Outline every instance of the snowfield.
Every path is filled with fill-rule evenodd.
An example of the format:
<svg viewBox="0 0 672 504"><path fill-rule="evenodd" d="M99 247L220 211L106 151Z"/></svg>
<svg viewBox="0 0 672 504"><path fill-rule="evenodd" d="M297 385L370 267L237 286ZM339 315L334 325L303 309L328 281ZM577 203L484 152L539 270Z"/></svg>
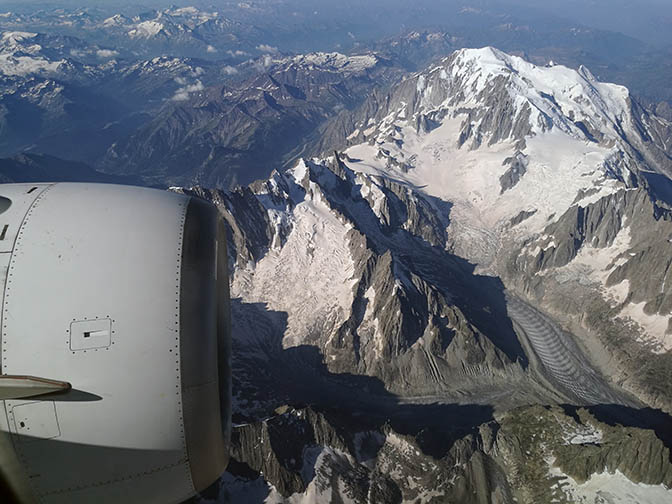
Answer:
<svg viewBox="0 0 672 504"><path fill-rule="evenodd" d="M277 208L269 198L267 208L277 228L286 230L287 235L285 243L276 242L269 252L257 263L254 269L237 273L232 288L232 296L244 296L247 302L266 302L269 309L288 313L287 328L283 342L285 348L304 344L307 337L328 331L346 320L354 296L352 287L356 284L353 278L354 264L348 246L347 233L350 227L339 220L324 201L319 186L311 182L310 191L295 195L295 208ZM303 180L307 167L302 162L288 174L295 182Z"/></svg>
<svg viewBox="0 0 672 504"><path fill-rule="evenodd" d="M493 263L503 242L518 243L541 234L547 225L557 219L574 204L585 206L629 186L629 167L639 165L627 149L626 138L635 139L628 90L621 86L599 82L584 66L577 71L559 65L540 67L492 48L458 50L455 58L411 78L409 85L415 84L415 110L408 100L398 102L379 123L360 124L348 137L348 141L365 140L348 147L349 165L354 170L404 181L430 195L452 203L449 232L454 252L478 265L477 272L497 275ZM505 90L515 107L508 112L512 118L528 118L529 134L522 139L512 135L495 142L482 141L476 146L462 140L466 131L477 131L484 119L468 124L473 110L487 110L493 105L483 102L502 79L507 79ZM610 248L593 250L589 245L559 275L586 273L586 281L597 284L606 300L624 300L624 284L606 288L607 275L621 262L613 260L629 246L625 230ZM672 335L667 334L667 317L645 315L639 306L630 305L623 308L621 315L637 324L644 333L643 339L663 353L672 349ZM512 159L524 164L512 186L505 187L502 181L511 174ZM428 132L417 125L423 115L440 119ZM534 256L539 250L526 250ZM400 163L410 168L402 171Z"/></svg>
<svg viewBox="0 0 672 504"><path fill-rule="evenodd" d="M619 471L612 474L606 472L592 475L590 479L583 483L579 483L563 473L557 467L551 467L550 474L561 479L557 484L556 493L575 503L628 504L661 504L672 500L672 492L663 485L650 485L639 483L634 483Z"/></svg>

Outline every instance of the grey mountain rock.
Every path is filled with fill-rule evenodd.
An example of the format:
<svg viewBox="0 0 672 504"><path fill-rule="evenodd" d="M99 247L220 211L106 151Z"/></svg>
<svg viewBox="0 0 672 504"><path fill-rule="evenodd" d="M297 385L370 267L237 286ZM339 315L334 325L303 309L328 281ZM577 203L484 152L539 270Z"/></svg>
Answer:
<svg viewBox="0 0 672 504"><path fill-rule="evenodd" d="M478 374L510 380L524 379L523 369L517 361L522 355L510 339L515 337L512 330L494 342L485 336L482 328L493 327L503 315L494 305L473 318L468 314L483 303L493 303L475 292L471 283L475 281L468 265L437 247L445 241L445 222L431 202L402 185L376 177L358 178L342 161L332 158L331 165L307 163L308 169L302 180L276 174L266 183L227 193L194 190L218 204L229 225L234 276L243 277L250 263L262 261L265 256L286 245L286 239L296 221L292 214L304 199L316 199L325 202L343 224L351 228L347 233L348 249L354 263L352 301L343 322L303 336L306 342L317 343L324 353L329 372L376 375L392 390L415 393L437 391L457 381L470 382L469 375ZM268 211L282 207L289 214L273 223Z"/></svg>
<svg viewBox="0 0 672 504"><path fill-rule="evenodd" d="M536 213L536 209L531 211L522 211L519 213L509 221L511 227L515 226L519 224Z"/></svg>
<svg viewBox="0 0 672 504"><path fill-rule="evenodd" d="M647 191L640 189L632 191L620 191L585 207L574 205L557 221L546 228L547 235L553 237L555 245L540 251L531 264L520 267L532 274L548 268L561 267L571 262L582 248L588 246L598 249L611 247L618 234L624 231L630 234L630 246L613 258L612 271L607 278L606 287L616 285L627 279L629 287L628 300L636 303L645 302L645 312L663 315L672 312L672 288L665 281L672 259L672 217L669 212L658 207L651 200Z"/></svg>
<svg viewBox="0 0 672 504"><path fill-rule="evenodd" d="M517 184L527 171L527 157L521 153L517 153L515 156L505 159L504 164L509 166L509 169L500 177L501 193L503 193L507 190L512 188Z"/></svg>
<svg viewBox="0 0 672 504"><path fill-rule="evenodd" d="M228 187L236 183L244 185L267 176L273 168L281 168L286 161L295 159L306 139L313 134L318 126L343 109L356 107L373 88L396 78L402 70L372 54L348 57L335 53L319 53L274 61L265 72L234 86L215 86L194 94L182 102L167 103L150 122L127 139L114 145L99 166L113 173L139 173L148 180L167 180L174 185L199 184L214 187Z"/></svg>
<svg viewBox="0 0 672 504"><path fill-rule="evenodd" d="M659 438L662 426L654 420L639 427L610 426L602 421L604 410L532 406L507 412L466 432L449 428L410 429L400 420L383 423L375 417L351 417L333 410L283 407L267 419L234 428L233 461L217 490L218 502L230 503L256 491L262 498L271 497L278 501L310 495L315 503L345 500L357 503L381 502L392 503L434 500L480 504L556 502L568 503L581 498L580 484L603 472L614 473L618 471L634 483L671 486L672 471L669 450Z"/></svg>
<svg viewBox="0 0 672 504"><path fill-rule="evenodd" d="M507 266L503 268L505 281L538 302L542 302L568 324L583 326L587 338L599 346L593 352L603 352L616 358L606 369L633 391L646 397L653 404L670 409L669 395L666 391L672 384L666 371L672 363L669 352L651 354L646 349L660 349L660 343L650 340L635 321L625 318L628 306L641 304L644 316L657 316L667 322L659 331L666 334L670 332L669 314L672 307L672 293L667 279L672 253L672 220L668 211L656 205L647 189L619 191L584 207L576 204L544 231L544 237L527 243L523 249L512 253ZM604 261L586 269L579 256L601 252L606 254ZM615 299L609 289L623 291ZM600 283L595 275L600 275L604 283Z"/></svg>

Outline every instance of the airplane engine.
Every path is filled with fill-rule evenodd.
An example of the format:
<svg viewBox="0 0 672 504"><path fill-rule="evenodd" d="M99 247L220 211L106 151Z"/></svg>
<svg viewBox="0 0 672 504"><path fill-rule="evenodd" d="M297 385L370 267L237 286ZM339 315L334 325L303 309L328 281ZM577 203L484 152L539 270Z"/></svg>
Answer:
<svg viewBox="0 0 672 504"><path fill-rule="evenodd" d="M21 502L67 503L78 502L181 502L212 484L226 469L230 428L230 324L225 231L215 208L203 200L161 190L100 184L0 184L0 282L4 289L2 295L0 353L0 470L4 486Z"/></svg>

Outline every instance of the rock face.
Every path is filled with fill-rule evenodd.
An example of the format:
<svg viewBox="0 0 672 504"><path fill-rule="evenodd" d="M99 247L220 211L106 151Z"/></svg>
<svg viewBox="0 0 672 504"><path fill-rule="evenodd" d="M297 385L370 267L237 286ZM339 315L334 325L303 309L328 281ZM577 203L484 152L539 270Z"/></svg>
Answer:
<svg viewBox="0 0 672 504"><path fill-rule="evenodd" d="M527 382L526 358L506 314L502 286L495 279L474 275L472 266L443 249L450 208L403 185L385 178L355 173L336 155L322 163L303 162L285 174L276 173L266 182L227 192L196 191L217 203L229 225L230 259L233 270L232 296L241 300L239 309L245 311L263 303L267 312L283 319L275 329L276 352L301 351L307 344L319 350L328 374L377 377L382 389L406 395L436 394L460 387L479 390L486 384ZM248 348L258 345L254 327L246 324L251 316L238 313L237 343ZM286 295L282 285L292 285L292 295ZM252 354L269 351L266 340L264 346ZM280 354L270 359L286 360Z"/></svg>
<svg viewBox="0 0 672 504"><path fill-rule="evenodd" d="M397 503L405 502L524 503L552 502L569 503L586 496L582 485L595 474L602 474L615 485L622 474L630 486L628 490L655 503L672 485L672 464L669 450L652 430L632 427L610 426L597 419L603 412L569 408L533 406L514 410L473 428L467 433L444 428L412 432L401 423L381 423L373 417L355 418L333 411L318 411L312 408L283 408L268 419L234 428L232 465L212 497L221 503L235 502L256 492L261 499L272 498L274 502L295 502L302 498L312 502Z"/></svg>
<svg viewBox="0 0 672 504"><path fill-rule="evenodd" d="M671 265L672 244L669 240L672 235L672 213L655 205L644 188L630 191L624 190L603 198L587 206L573 206L555 222L549 225L543 233L548 237L526 245L526 251L539 244L539 249L533 259L528 255L520 257L520 268L533 274L552 268L560 268L574 261L581 252L589 248L595 251L615 251L614 246L623 245L624 250L619 250L610 263L605 264L606 287L612 287L626 281L628 285L627 299L635 303L645 302L645 313L666 315L672 311L672 287L665 282L667 272ZM614 243L625 234L629 239L624 243ZM551 241L555 244L541 247Z"/></svg>
<svg viewBox="0 0 672 504"><path fill-rule="evenodd" d="M620 191L586 206L573 206L555 222L549 225L541 236L528 241L520 250L511 254L508 264L502 267L506 281L537 302L542 303L566 324L579 326L588 331L614 360L605 365L625 387L647 398L651 404L670 410L669 389L672 385L668 371L672 363L670 352L672 345L670 314L672 310L670 285L667 280L672 254L672 219L668 211L654 203L646 189Z"/></svg>
<svg viewBox="0 0 672 504"><path fill-rule="evenodd" d="M527 171L527 160L525 156L519 153L517 155L504 160L505 165L509 166L509 169L500 177L501 193L513 188L517 184ZM515 223L521 222L519 221Z"/></svg>

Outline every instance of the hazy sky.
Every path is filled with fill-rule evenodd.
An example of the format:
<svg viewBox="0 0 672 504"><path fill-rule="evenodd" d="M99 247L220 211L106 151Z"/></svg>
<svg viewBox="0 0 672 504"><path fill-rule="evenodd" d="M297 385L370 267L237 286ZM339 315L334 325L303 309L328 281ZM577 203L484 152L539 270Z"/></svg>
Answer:
<svg viewBox="0 0 672 504"><path fill-rule="evenodd" d="M431 6L434 12L445 9L447 15L456 8L469 7L510 11L518 15L526 9L531 9L555 15L587 26L620 32L651 43L672 45L672 0L559 0L553 1L533 0L363 0L354 4L369 12L376 9L389 12L390 16L394 16L395 12L410 12L418 5ZM0 7L4 9L18 9L24 10L32 8L61 6L74 7L101 7L107 9L113 9L128 5L134 12L143 7L150 8L173 5L195 5L201 7L216 8L223 5L235 5L239 0L226 0L142 0L138 2L126 0L21 0L0 0ZM293 9L303 9L311 11L322 7L329 10L336 9L345 2L337 0L263 0L259 3L287 3ZM442 20L439 15L433 22L439 26ZM249 3L256 3L261 0L245 0ZM350 8L354 7L348 2Z"/></svg>
<svg viewBox="0 0 672 504"><path fill-rule="evenodd" d="M554 14L588 26L620 32L648 42L672 44L672 0L564 0L547 2L536 0L503 0L501 4L516 4L550 12Z"/></svg>

